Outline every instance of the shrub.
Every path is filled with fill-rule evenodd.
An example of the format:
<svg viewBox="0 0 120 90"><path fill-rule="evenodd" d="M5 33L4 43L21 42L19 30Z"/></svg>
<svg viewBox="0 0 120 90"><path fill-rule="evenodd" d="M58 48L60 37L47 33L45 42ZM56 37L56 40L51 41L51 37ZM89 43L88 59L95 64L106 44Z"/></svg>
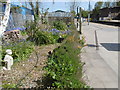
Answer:
<svg viewBox="0 0 120 90"><path fill-rule="evenodd" d="M54 21L53 23L53 27L59 30L66 30L67 28L67 27L65 23L61 21Z"/></svg>
<svg viewBox="0 0 120 90"><path fill-rule="evenodd" d="M56 39L55 41L56 37L55 39L52 34L48 32L38 31L37 32L33 34L34 35L30 37L26 40L31 40L32 41L37 45L47 44L51 44L55 43Z"/></svg>
<svg viewBox="0 0 120 90"><path fill-rule="evenodd" d="M80 54L80 52L81 48L78 47L79 45L78 41L76 40L75 39L73 36L69 36L66 40L66 42L62 44L62 45L55 49L54 49L52 54L50 56L49 54L47 65L45 68L45 69L47 72L46 77L50 77L52 81L50 82L54 82L50 85L53 87L58 88L83 88L87 87L86 84L81 81L78 81L81 79L82 75L82 68L83 64L84 63L80 62L78 54ZM80 79L78 79L77 74L79 72Z"/></svg>
<svg viewBox="0 0 120 90"><path fill-rule="evenodd" d="M56 42L59 36L58 34L54 35L53 34L52 32L48 32L40 29L40 27L36 26L37 25L33 22L31 22L27 24L27 28L28 27L26 31L29 37L26 39L29 40L33 42L37 45L48 44L52 44Z"/></svg>

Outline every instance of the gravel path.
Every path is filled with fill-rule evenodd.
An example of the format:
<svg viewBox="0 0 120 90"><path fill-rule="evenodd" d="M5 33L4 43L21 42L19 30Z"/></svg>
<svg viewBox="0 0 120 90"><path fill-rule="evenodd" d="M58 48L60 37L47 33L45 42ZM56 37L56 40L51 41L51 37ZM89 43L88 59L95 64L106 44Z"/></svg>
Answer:
<svg viewBox="0 0 120 90"><path fill-rule="evenodd" d="M14 66L13 66L11 71L3 71L1 72L2 76L2 81L4 84L8 84L9 83L11 84L15 84L19 85L20 88L27 88L36 87L38 86L37 81L40 80L38 81L42 82L42 76L44 75L45 71L44 72L43 68L46 64L48 52L53 50L53 49L59 45L56 45L58 44L54 45L40 46L41 47L37 46L35 47L35 51L33 51L33 52L30 56L28 60L19 62L20 63L15 63ZM39 85L39 86L43 86L41 85L43 84Z"/></svg>

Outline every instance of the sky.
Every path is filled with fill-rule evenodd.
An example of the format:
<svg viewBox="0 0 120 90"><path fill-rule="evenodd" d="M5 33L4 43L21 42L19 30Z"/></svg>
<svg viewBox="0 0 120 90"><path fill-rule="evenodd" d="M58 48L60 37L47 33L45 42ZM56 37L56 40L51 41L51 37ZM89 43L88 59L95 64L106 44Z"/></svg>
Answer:
<svg viewBox="0 0 120 90"><path fill-rule="evenodd" d="M85 10L88 10L88 6L89 2L90 1L91 9L92 10L93 9L96 2L99 1L108 1L108 0L40 0L38 1L43 3L41 4L40 8L44 8L44 10L48 8L50 9L47 11L52 12L57 10L61 10L69 12L70 10L70 6L71 2L75 2L74 1L77 3L77 6L81 7ZM20 5L24 4L24 3L23 0L17 0L19 1L15 0L11 0L12 3ZM37 0L32 0L30 1L34 2ZM28 1L29 0L24 0L24 1ZM114 0L110 0L109 1L113 1Z"/></svg>
<svg viewBox="0 0 120 90"><path fill-rule="evenodd" d="M42 5L43 8L49 8L50 13L52 11L61 10L69 12L70 10L70 6L72 2L55 2L53 5L53 2L44 2ZM89 2L85 1L87 2L77 2L76 5L77 6L81 7L86 10L88 10L88 6ZM95 2L90 2L91 4L91 9L93 9L95 4Z"/></svg>

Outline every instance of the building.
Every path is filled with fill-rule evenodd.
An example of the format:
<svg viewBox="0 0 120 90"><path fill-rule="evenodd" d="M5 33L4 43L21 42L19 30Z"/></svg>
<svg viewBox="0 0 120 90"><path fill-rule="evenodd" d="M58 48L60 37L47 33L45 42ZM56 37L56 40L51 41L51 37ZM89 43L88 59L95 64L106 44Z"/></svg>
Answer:
<svg viewBox="0 0 120 90"><path fill-rule="evenodd" d="M47 14L48 20L48 21L52 22L50 21L55 21L59 20L60 21L64 21L66 23L72 22L71 21L73 18L71 13L70 12L66 12L61 10L56 10L58 11L50 12Z"/></svg>
<svg viewBox="0 0 120 90"><path fill-rule="evenodd" d="M120 17L120 7L112 7L110 8L104 8L100 9L99 14L99 20L120 20L119 15Z"/></svg>

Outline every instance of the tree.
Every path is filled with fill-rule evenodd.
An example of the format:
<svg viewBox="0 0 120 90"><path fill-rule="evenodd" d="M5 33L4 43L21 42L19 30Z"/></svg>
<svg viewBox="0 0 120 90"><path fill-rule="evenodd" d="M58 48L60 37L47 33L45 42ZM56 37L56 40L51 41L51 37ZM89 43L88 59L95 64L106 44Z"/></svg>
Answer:
<svg viewBox="0 0 120 90"><path fill-rule="evenodd" d="M88 16L89 11L82 10L82 17L87 18Z"/></svg>
<svg viewBox="0 0 120 90"><path fill-rule="evenodd" d="M117 3L116 1L116 6L120 6L120 1L118 1Z"/></svg>
<svg viewBox="0 0 120 90"><path fill-rule="evenodd" d="M96 9L101 9L103 5L103 2L101 1L97 2L96 1L95 8Z"/></svg>
<svg viewBox="0 0 120 90"><path fill-rule="evenodd" d="M108 1L106 2L104 2L103 7L108 8L112 7L111 6L112 2Z"/></svg>
<svg viewBox="0 0 120 90"><path fill-rule="evenodd" d="M91 16L93 20L99 20L99 11L103 6L103 2L101 1L98 2L97 3L96 1L95 6L92 12L92 16Z"/></svg>
<svg viewBox="0 0 120 90"><path fill-rule="evenodd" d="M34 21L35 23L39 22L40 18L40 9L39 11L40 6L40 2L37 0L35 1L37 2L31 2L33 1L29 2L29 4L31 7L33 11L34 15Z"/></svg>
<svg viewBox="0 0 120 90"><path fill-rule="evenodd" d="M79 7L80 2L76 2L76 0L74 0L74 3L73 0L72 1L71 3L70 1L70 11L73 15L74 17L76 13L77 12L75 12L77 8L78 5Z"/></svg>

